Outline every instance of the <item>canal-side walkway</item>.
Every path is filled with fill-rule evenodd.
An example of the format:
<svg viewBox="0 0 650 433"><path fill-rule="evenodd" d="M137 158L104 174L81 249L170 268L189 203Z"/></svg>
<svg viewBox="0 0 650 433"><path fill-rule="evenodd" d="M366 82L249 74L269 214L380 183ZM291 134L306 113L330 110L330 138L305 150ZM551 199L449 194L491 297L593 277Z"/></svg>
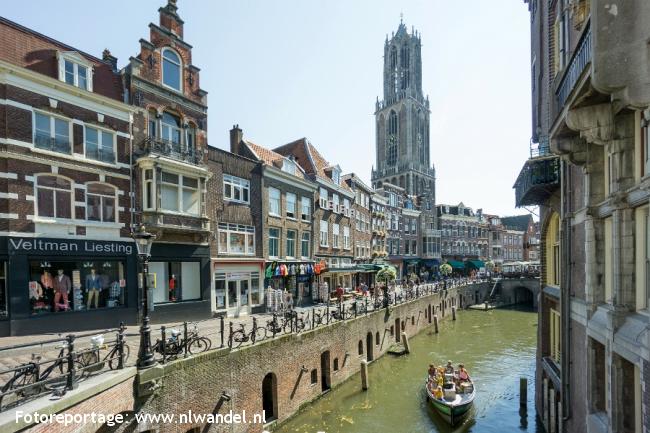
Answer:
<svg viewBox="0 0 650 433"><path fill-rule="evenodd" d="M385 307L384 299L367 296L348 300L342 303L319 304L305 308L295 307L291 315L280 313L263 313L233 318L218 317L196 322L156 324L152 328L152 344L159 340L174 343L169 338L174 334L178 334L177 341L183 338L186 328L189 335L195 335L209 340L210 348L229 347L237 348L281 335L306 331L337 321L350 319ZM64 345L66 334L51 334L0 338L0 388L11 381L12 377L22 366L28 365L36 355L42 371L67 355ZM422 296L443 292L447 289L480 282L479 280L453 279L443 283L424 284L408 288L398 286L391 289L387 302L392 305L407 302ZM78 353L91 353L93 337L102 334L107 344L96 350L98 359L105 359L110 353L115 344L118 333L117 329L109 330L101 329L77 334L74 341L74 350ZM140 339L139 326L132 325L122 329L122 334L128 355L124 362L124 367L135 366ZM156 355L159 362L165 362L178 357L191 356L187 351L181 349L180 353L162 356L160 350ZM51 377L68 372L67 363L61 362L61 366L51 371ZM105 361L99 369L91 372L95 376L109 370L110 363ZM199 350L208 349L204 346L194 347ZM82 365L76 363L77 369L84 369ZM111 367L118 366L116 361ZM6 406L7 399L1 405Z"/></svg>

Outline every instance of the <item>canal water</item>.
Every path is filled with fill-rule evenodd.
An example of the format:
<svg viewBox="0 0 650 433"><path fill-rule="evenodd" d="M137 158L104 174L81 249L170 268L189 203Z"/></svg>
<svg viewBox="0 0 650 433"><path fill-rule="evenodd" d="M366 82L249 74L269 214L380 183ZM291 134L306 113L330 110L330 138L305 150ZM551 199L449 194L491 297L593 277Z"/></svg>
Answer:
<svg viewBox="0 0 650 433"><path fill-rule="evenodd" d="M278 429L279 433L351 433L472 432L476 433L541 432L536 422L533 399L537 315L530 310L512 309L500 309L488 311L461 311L455 321L445 320L440 323L439 335L426 330L411 339L411 355L396 358L387 354L369 365L369 391L361 391L359 375L355 376L320 399ZM455 366L460 362L464 363L476 385L477 393L473 409L462 425L452 428L428 405L423 386L428 366L431 362L440 365L451 359ZM519 377L528 377L528 412L522 416L519 409Z"/></svg>

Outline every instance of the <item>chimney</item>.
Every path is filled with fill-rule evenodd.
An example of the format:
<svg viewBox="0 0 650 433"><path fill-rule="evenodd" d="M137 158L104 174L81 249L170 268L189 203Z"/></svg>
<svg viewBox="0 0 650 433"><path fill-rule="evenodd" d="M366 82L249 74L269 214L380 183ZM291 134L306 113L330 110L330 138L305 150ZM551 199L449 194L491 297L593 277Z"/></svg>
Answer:
<svg viewBox="0 0 650 433"><path fill-rule="evenodd" d="M102 54L102 60L106 63L111 66L112 69L115 73L117 70L117 58L113 56L109 50L110 49L105 49Z"/></svg>
<svg viewBox="0 0 650 433"><path fill-rule="evenodd" d="M243 134L242 129L240 129L238 124L236 123L230 131L230 152L236 154L240 155L240 146L243 139Z"/></svg>

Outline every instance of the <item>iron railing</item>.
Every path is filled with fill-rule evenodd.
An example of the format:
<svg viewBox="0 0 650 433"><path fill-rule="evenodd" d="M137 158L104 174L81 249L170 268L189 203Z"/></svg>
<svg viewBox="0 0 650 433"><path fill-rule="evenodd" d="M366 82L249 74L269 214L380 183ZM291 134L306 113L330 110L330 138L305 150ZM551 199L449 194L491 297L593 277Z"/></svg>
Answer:
<svg viewBox="0 0 650 433"><path fill-rule="evenodd" d="M562 77L559 85L556 90L557 110L558 114L561 111L579 79L586 68L591 62L592 56L592 36L591 27L587 24L588 28L584 32L580 41L576 49L573 54L572 58Z"/></svg>
<svg viewBox="0 0 650 433"><path fill-rule="evenodd" d="M41 149L60 153L71 154L71 145L70 141L66 139L54 138L42 135L35 135L34 139L34 143L35 147Z"/></svg>
<svg viewBox="0 0 650 433"><path fill-rule="evenodd" d="M191 164L198 165L202 163L202 157L199 152L180 143L163 139L148 137L143 142L141 147L144 152L154 154L171 158L182 162L186 162Z"/></svg>
<svg viewBox="0 0 650 433"><path fill-rule="evenodd" d="M548 157L544 158L535 158L527 160L518 177L515 186L516 206L536 205L540 203L548 194L552 193L559 184L559 168L560 166L558 157Z"/></svg>

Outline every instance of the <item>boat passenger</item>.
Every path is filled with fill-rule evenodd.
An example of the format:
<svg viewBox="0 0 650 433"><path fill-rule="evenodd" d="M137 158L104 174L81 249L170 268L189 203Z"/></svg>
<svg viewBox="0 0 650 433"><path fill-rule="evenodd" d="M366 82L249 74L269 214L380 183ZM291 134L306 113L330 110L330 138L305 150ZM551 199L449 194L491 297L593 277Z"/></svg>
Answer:
<svg viewBox="0 0 650 433"><path fill-rule="evenodd" d="M454 368L450 359L447 363L447 365L445 368L445 373L448 373L453 374L454 372Z"/></svg>
<svg viewBox="0 0 650 433"><path fill-rule="evenodd" d="M462 381L469 381L470 379L470 377L467 370L465 369L464 364L459 364L459 380Z"/></svg>
<svg viewBox="0 0 650 433"><path fill-rule="evenodd" d="M434 378L436 375L436 370L433 364L430 364L429 366L428 373L430 378Z"/></svg>
<svg viewBox="0 0 650 433"><path fill-rule="evenodd" d="M442 399L444 395L443 392L443 390L441 386L437 386L437 387L433 393L434 397L437 399Z"/></svg>

